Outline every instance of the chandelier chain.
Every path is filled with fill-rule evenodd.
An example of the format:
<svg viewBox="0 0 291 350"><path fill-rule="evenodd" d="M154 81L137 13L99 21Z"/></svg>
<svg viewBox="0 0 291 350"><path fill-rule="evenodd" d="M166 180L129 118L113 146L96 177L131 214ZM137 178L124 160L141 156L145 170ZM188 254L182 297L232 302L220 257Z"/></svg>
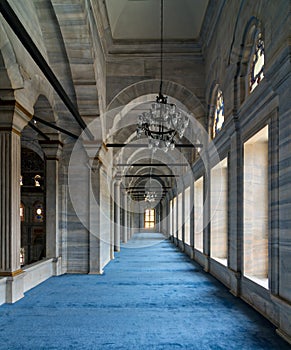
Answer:
<svg viewBox="0 0 291 350"><path fill-rule="evenodd" d="M160 41L160 82L159 93L155 101L148 112L143 112L138 116L137 137L140 138L144 134L148 139L148 147L154 151L160 149L166 152L175 148L175 143L177 138L182 138L186 129L188 126L189 120L188 116L173 103L168 103L168 97L163 95L163 77L164 69L163 65L164 55L164 0L160 0L160 32L161 36Z"/></svg>
<svg viewBox="0 0 291 350"><path fill-rule="evenodd" d="M161 0L160 5L160 36L161 34L160 43L160 89L159 94L162 95L163 74L163 63L164 45L164 5L164 0Z"/></svg>

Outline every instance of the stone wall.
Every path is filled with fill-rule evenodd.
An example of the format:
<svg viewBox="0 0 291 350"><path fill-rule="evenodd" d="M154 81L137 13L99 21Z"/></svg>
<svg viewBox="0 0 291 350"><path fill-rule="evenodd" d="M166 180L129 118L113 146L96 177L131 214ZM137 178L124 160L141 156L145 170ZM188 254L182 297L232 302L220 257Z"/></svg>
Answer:
<svg viewBox="0 0 291 350"><path fill-rule="evenodd" d="M290 235L290 221L288 212L290 212L290 151L290 114L291 110L290 97L290 48L288 40L290 33L290 3L278 0L273 2L253 1L238 2L228 1L217 4L217 15L209 20L211 24L202 33L204 45L203 50L205 59L206 91L205 98L208 104L208 125L211 125L211 113L213 109L213 90L220 85L224 98L226 119L223 129L215 139L214 145L220 159L227 157L229 162L228 179L228 267L210 258L208 249L211 243L211 238L207 224L210 219L207 204L204 208L204 244L203 255L192 247L192 252L187 248L187 253L204 266L205 270L211 273L229 287L232 293L242 298L278 326L278 331L287 341L291 342L291 302ZM255 36L259 31L263 34L265 49L265 61L264 78L252 94L248 94L248 68ZM269 126L269 144L255 147L258 152L260 147L267 149L268 159L262 160L265 165L259 167L260 159L252 152L253 161L249 162L247 152L247 146L244 150L244 143L265 126ZM267 272L270 284L262 286L259 280L254 281L244 276L252 265L251 273L264 274L260 269L266 270L265 262L261 264L256 251L268 239L268 249L259 254L268 264ZM255 227L256 237L251 250L244 253L248 248L247 244L243 247L244 241L243 232L247 230L248 225ZM205 172L207 181L204 193L204 201L211 196L207 188L209 173ZM263 177L268 179L267 194L263 188ZM193 169L195 178L199 177L198 167L195 163ZM254 204L260 198L263 203L262 210ZM199 206L194 190L194 208ZM249 168L243 172L243 167L247 161ZM268 221L260 219L266 215L267 208ZM248 217L247 222L243 220L244 211ZM210 160L209 168L215 166ZM264 224L257 225L257 220ZM202 163L201 158L197 163ZM255 185L250 184L255 180Z"/></svg>

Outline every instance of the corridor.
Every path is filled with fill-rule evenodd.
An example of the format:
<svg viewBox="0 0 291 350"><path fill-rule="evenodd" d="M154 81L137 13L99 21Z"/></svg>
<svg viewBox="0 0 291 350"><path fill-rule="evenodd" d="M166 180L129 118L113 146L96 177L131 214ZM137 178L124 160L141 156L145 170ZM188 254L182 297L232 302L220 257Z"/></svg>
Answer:
<svg viewBox="0 0 291 350"><path fill-rule="evenodd" d="M262 349L291 349L275 332L275 327L241 300L232 296L224 286L208 274L159 234L136 234L128 244L122 247L121 253L116 254L115 259L106 267L103 275L65 275L52 278L26 293L26 297L12 305L4 305L0 307L0 349L100 349L104 350L117 349L131 350L152 349L156 350L189 349Z"/></svg>

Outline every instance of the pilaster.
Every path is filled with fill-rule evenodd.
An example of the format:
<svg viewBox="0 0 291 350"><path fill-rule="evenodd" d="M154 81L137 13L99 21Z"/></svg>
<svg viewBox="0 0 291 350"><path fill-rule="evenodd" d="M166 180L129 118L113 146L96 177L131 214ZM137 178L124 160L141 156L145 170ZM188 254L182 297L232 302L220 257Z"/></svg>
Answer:
<svg viewBox="0 0 291 350"><path fill-rule="evenodd" d="M61 254L59 250L61 240L59 226L59 159L61 155L63 144L58 139L46 141L39 141L46 157L46 190L46 258L54 258L56 267L55 270L56 275L61 274L60 262L59 258Z"/></svg>
<svg viewBox="0 0 291 350"><path fill-rule="evenodd" d="M230 281L231 287L230 292L238 297L240 295L241 283L242 259L242 246L243 238L242 219L243 221L242 212L242 180L243 176L242 153L242 148L240 134L240 130L238 121L235 121L235 132L230 137L231 144L229 160L229 166L230 170L228 174L229 190L229 206L231 214L229 217L229 234L228 253L229 261L228 263L231 277Z"/></svg>
<svg viewBox="0 0 291 350"><path fill-rule="evenodd" d="M102 163L98 157L93 158L95 159L90 159L91 166L90 167L89 192L89 274L103 274L103 270L101 264L101 253L100 230L100 174Z"/></svg>
<svg viewBox="0 0 291 350"><path fill-rule="evenodd" d="M121 221L120 212L120 184L121 180L120 176L116 176L115 180L114 181L114 250L118 252L120 251L120 226Z"/></svg>
<svg viewBox="0 0 291 350"><path fill-rule="evenodd" d="M21 164L21 132L32 116L28 111L15 101L1 101L0 112L0 276L6 276L6 302L12 303L23 297L23 272L20 267L20 243L21 237L19 207L20 209L20 186Z"/></svg>
<svg viewBox="0 0 291 350"><path fill-rule="evenodd" d="M123 243L127 243L128 239L128 216L127 214L128 200L126 192L124 190L122 200L123 206L122 204L123 216L122 214L123 220L122 224L123 228L123 238L122 236Z"/></svg>

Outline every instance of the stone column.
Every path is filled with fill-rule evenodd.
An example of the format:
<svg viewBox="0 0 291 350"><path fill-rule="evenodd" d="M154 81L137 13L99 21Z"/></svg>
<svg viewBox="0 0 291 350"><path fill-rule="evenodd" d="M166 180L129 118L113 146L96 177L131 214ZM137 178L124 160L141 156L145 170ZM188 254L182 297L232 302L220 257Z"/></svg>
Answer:
<svg viewBox="0 0 291 350"><path fill-rule="evenodd" d="M40 144L45 154L46 164L46 176L45 174L46 182L46 258L54 258L54 275L62 275L60 246L61 240L59 226L59 159L61 155L63 144L58 139L47 141L39 141ZM55 136L58 138L58 135Z"/></svg>
<svg viewBox="0 0 291 350"><path fill-rule="evenodd" d="M209 273L210 255L210 195L211 191L210 176L210 172L209 159L207 159L206 169L206 173L204 177L203 186L203 198L204 202L203 211L203 244L204 264L204 270Z"/></svg>
<svg viewBox="0 0 291 350"><path fill-rule="evenodd" d="M120 183L120 192L119 190L120 196L120 239L123 243L127 243L127 209L126 211L127 205L127 196L124 187L122 183Z"/></svg>
<svg viewBox="0 0 291 350"><path fill-rule="evenodd" d="M231 137L231 147L229 159L229 164L231 171L229 174L229 206L230 215L229 216L229 231L228 246L229 258L228 264L230 273L230 292L236 296L240 296L242 263L243 225L243 217L241 214L243 210L243 195L242 191L243 187L243 177L242 148L239 125L237 121L234 122L235 129Z"/></svg>
<svg viewBox="0 0 291 350"><path fill-rule="evenodd" d="M131 232L132 222L132 218L131 207L132 203L130 202L132 202L131 198L126 199L128 200L127 213L127 239L130 240L132 235Z"/></svg>
<svg viewBox="0 0 291 350"><path fill-rule="evenodd" d="M102 163L97 154L101 148L101 144L99 144L95 141L85 141L84 144L88 157L89 176L88 181L88 223L89 247L88 270L88 274L103 274L101 258L100 224L101 218L100 207L101 197L100 193L101 171Z"/></svg>
<svg viewBox="0 0 291 350"><path fill-rule="evenodd" d="M120 206L120 184L121 178L117 176L114 182L114 250L118 252L120 251L120 229L121 225Z"/></svg>
<svg viewBox="0 0 291 350"><path fill-rule="evenodd" d="M89 187L89 274L103 274L101 259L101 253L100 230L100 175L102 163L97 156L94 159L90 158L90 164Z"/></svg>
<svg viewBox="0 0 291 350"><path fill-rule="evenodd" d="M194 256L194 183L192 182L190 186L190 245L192 250L192 254L191 258L195 257Z"/></svg>
<svg viewBox="0 0 291 350"><path fill-rule="evenodd" d="M183 186L182 197L182 238L183 252L185 248L185 186Z"/></svg>
<svg viewBox="0 0 291 350"><path fill-rule="evenodd" d="M110 260L112 260L116 257L114 257L115 233L114 234L115 229L114 214L114 184L113 180L111 180L110 189L109 202L110 200L110 214L109 219L110 225L109 223L110 229Z"/></svg>
<svg viewBox="0 0 291 350"><path fill-rule="evenodd" d="M123 242L126 243L127 243L128 239L128 211L127 213L128 201L127 195L124 191L123 200L123 228L124 226L123 233Z"/></svg>
<svg viewBox="0 0 291 350"><path fill-rule="evenodd" d="M21 164L21 140L20 138L21 132L24 127L32 117L30 113L24 109L21 105L14 101L1 101L0 110L0 277L7 277L6 284L6 303L12 303L22 298L24 293L23 276L20 266L20 244L21 236L19 207L20 209L20 186Z"/></svg>

